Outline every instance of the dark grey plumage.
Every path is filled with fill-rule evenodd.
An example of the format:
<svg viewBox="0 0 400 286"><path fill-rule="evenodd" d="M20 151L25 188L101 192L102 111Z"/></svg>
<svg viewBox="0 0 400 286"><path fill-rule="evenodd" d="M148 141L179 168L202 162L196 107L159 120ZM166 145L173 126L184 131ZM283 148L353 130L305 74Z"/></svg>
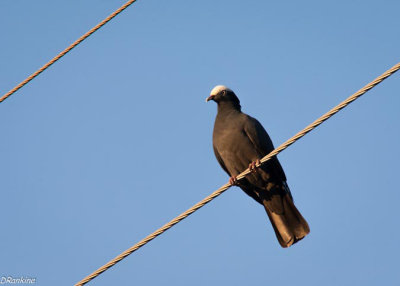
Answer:
<svg viewBox="0 0 400 286"><path fill-rule="evenodd" d="M213 146L215 155L222 168L231 176L235 177L247 168L251 163L260 159L275 149L269 136L261 124L255 119L248 115L241 112L240 101L232 90L223 86L216 86L206 101L213 100L218 104L218 111L215 122L213 134ZM286 181L286 177L278 159L274 157L237 184L247 194L259 203L263 205L269 217L281 247L288 247L305 237L310 231L307 223L295 206L291 193Z"/></svg>

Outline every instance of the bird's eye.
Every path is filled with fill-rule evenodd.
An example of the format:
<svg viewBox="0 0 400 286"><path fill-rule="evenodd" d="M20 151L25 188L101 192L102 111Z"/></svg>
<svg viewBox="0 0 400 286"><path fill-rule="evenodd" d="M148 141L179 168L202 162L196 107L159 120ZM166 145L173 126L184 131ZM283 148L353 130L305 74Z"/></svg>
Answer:
<svg viewBox="0 0 400 286"><path fill-rule="evenodd" d="M222 96L223 96L227 93L226 92L224 89L222 92Z"/></svg>

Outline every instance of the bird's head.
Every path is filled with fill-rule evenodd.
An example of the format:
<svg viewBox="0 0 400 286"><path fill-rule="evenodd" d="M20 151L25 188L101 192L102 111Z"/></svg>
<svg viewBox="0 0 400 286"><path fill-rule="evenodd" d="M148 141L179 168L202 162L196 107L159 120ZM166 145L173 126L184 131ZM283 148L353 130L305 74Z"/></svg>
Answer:
<svg viewBox="0 0 400 286"><path fill-rule="evenodd" d="M206 102L212 100L216 102L219 106L222 103L228 103L232 104L240 109L240 102L238 98L235 94L231 89L227 87L222 85L218 85L211 90L210 96L206 98Z"/></svg>

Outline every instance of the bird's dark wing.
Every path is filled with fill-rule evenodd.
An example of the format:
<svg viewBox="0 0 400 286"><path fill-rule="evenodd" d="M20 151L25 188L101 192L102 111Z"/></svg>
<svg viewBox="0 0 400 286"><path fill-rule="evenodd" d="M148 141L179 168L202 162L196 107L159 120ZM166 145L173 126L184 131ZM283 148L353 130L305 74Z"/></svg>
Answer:
<svg viewBox="0 0 400 286"><path fill-rule="evenodd" d="M213 144L214 155L215 153L216 158L220 165L228 175L231 175L225 165L216 147Z"/></svg>
<svg viewBox="0 0 400 286"><path fill-rule="evenodd" d="M246 134L257 150L258 152L264 156L273 150L274 148L272 141L267 133L263 127L256 119L251 117L247 115L246 118L244 126L244 130Z"/></svg>
<svg viewBox="0 0 400 286"><path fill-rule="evenodd" d="M246 118L244 126L244 130L246 134L261 157L263 157L274 150L274 147L272 141L263 126L254 118L250 116L246 115ZM277 177L281 179L282 181L286 181L286 177L282 167L280 163L276 157L274 157L269 160L273 171Z"/></svg>

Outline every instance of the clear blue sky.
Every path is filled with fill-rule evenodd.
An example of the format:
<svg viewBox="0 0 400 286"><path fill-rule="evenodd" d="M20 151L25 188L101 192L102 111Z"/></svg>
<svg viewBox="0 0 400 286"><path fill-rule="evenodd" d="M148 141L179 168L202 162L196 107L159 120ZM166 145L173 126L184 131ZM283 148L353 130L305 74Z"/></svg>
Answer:
<svg viewBox="0 0 400 286"><path fill-rule="evenodd" d="M37 277L37 285L72 285L225 183L228 179L213 157L211 138L216 106L204 101L213 86L223 83L237 92L245 112L257 118L269 132L276 146L281 143L332 107L395 64L400 61L399 1L162 1L140 0L17 93L0 105L0 218L0 276ZM289 250L279 246L264 210L238 188L233 188L193 215L95 279L91 285L394 285L400 284L399 263L399 168L400 74L396 74L280 155L298 207L310 224L311 234ZM120 0L43 1L0 1L0 90L2 95L125 2Z"/></svg>

